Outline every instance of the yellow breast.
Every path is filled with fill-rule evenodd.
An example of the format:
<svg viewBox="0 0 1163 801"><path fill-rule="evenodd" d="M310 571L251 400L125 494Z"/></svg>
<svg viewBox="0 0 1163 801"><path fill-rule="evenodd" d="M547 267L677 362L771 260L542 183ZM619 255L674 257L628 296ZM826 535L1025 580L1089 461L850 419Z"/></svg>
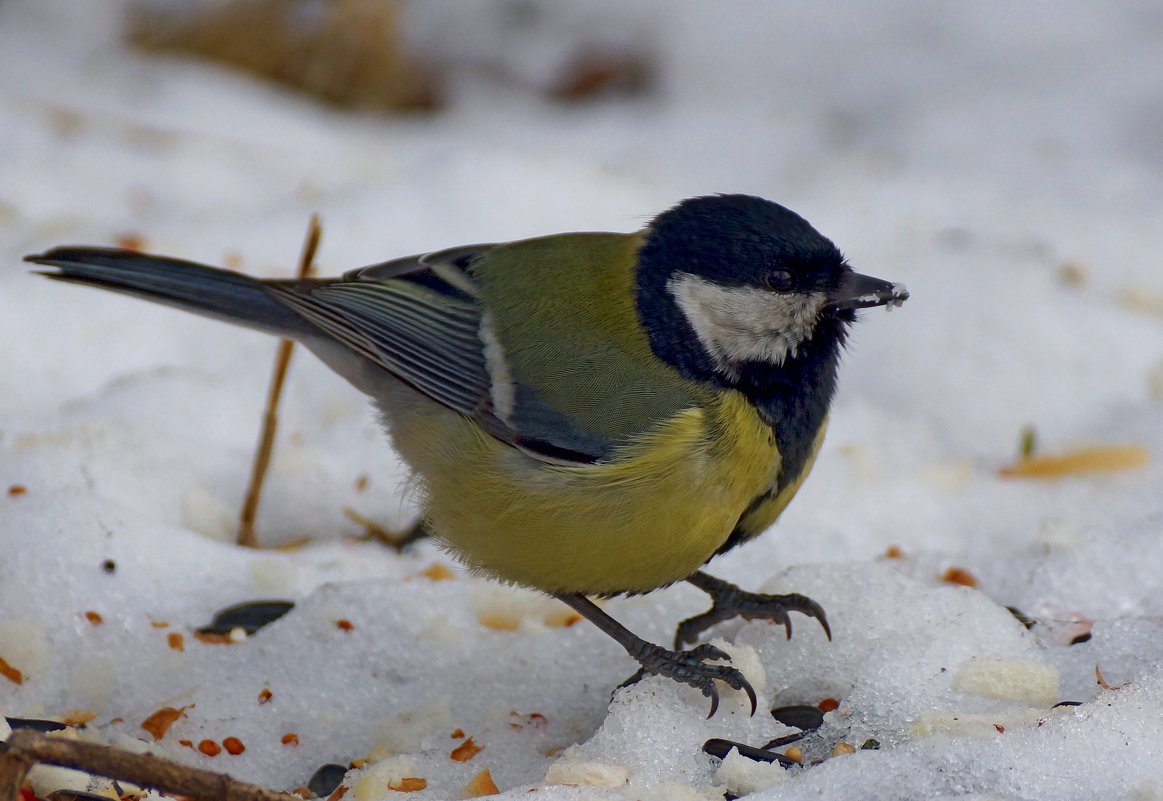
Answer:
<svg viewBox="0 0 1163 801"><path fill-rule="evenodd" d="M426 404L409 410L395 408L391 435L402 456L415 470L430 524L439 537L470 567L499 579L553 593L599 594L648 591L685 578L700 567L728 537L749 503L772 486L779 469L779 456L772 433L741 394L724 391L703 407L692 407L620 449L613 458L595 465L561 466L547 464L503 444L460 415Z"/></svg>

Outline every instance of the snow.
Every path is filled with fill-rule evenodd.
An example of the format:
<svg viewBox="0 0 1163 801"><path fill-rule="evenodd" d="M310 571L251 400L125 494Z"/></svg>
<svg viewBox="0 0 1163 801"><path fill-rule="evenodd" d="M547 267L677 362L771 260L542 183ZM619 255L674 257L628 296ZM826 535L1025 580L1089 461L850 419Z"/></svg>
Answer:
<svg viewBox="0 0 1163 801"><path fill-rule="evenodd" d="M493 4L413 6L417 46L455 65L449 108L430 118L391 119L335 112L215 67L138 57L118 45L119 3L9 0L0 10L0 393L0 657L24 674L22 686L0 677L0 714L30 718L96 712L85 736L140 748L142 719L163 706L189 708L153 748L171 757L281 789L302 785L322 763L370 760L346 779L360 801L389 797L392 778L425 777L417 798L452 799L485 767L506 798L720 799L725 785L754 799L849 798L1163 799L1163 535L1163 280L1159 252L1163 167L1163 13L1156 2L865 4L540 3L539 23L519 38L499 26ZM294 549L248 551L231 546L275 344L263 336L122 297L54 284L30 275L20 257L64 242L106 244L135 233L157 252L279 276L291 274L310 212L323 215L323 274L434 248L573 230L632 230L683 196L719 191L759 193L795 209L837 242L860 271L907 284L912 298L894 315L865 312L848 351L826 445L808 482L771 533L713 563L712 572L750 589L805 592L827 609L834 639L801 617L789 642L780 627L735 621L714 628L762 695L755 718L730 690L713 720L698 692L655 677L610 695L635 666L616 644L548 599L428 568L453 563L428 543L403 556L366 541L343 508L401 530L412 520L407 477L359 395L303 352L295 356L258 529L265 544L311 541ZM589 38L622 49L642 40L659 65L656 94L563 107L534 94ZM1140 469L1046 480L1003 478L1025 425L1036 427L1040 454L1096 445L1142 445L1153 457ZM810 767L785 771L702 754L712 736L757 746L790 732L767 709L828 698L840 704L800 746ZM631 630L663 644L706 597L682 586L606 605ZM202 643L192 633L233 602L293 599L292 612L236 645ZM209 758L178 742L240 737L246 752ZM484 749L462 763L449 754L468 737ZM977 587L941 580L954 567ZM1006 605L1039 621L1026 630Z"/></svg>

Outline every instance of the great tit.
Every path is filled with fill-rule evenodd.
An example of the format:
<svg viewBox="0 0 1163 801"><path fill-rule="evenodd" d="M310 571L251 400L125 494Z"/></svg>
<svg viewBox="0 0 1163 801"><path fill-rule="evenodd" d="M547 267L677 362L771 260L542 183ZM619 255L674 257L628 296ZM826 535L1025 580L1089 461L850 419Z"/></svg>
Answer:
<svg viewBox="0 0 1163 801"><path fill-rule="evenodd" d="M458 247L367 266L332 279L264 280L180 260L98 247L59 247L26 260L55 268L50 278L114 290L297 340L373 399L395 449L417 477L425 527L473 572L556 596L618 641L642 666L634 678L658 673L699 689L718 707L717 679L756 698L741 671L709 662L726 656L709 644L678 650L710 625L733 616L773 620L790 628L789 611L812 615L828 630L823 609L804 596L750 594L699 570L707 561L769 528L807 476L822 441L845 333L860 308L900 304L909 296L903 286L853 272L832 242L791 210L757 196L717 195L685 199L634 233L568 233L505 243ZM643 641L604 612L589 597L644 593L685 579L711 595L712 609L679 625L674 651Z"/></svg>

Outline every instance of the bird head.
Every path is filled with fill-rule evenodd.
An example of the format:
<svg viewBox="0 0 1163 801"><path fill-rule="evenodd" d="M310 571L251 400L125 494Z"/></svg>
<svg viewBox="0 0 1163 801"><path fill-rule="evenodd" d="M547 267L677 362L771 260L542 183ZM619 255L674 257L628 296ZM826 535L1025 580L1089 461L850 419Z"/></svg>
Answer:
<svg viewBox="0 0 1163 801"><path fill-rule="evenodd" d="M854 272L835 245L794 212L768 200L744 195L717 195L687 199L655 218L648 227L637 265L637 310L656 354L688 377L732 386L750 366L779 369L812 349L817 359L824 351L838 351L857 309L900 304L909 297L903 286Z"/></svg>

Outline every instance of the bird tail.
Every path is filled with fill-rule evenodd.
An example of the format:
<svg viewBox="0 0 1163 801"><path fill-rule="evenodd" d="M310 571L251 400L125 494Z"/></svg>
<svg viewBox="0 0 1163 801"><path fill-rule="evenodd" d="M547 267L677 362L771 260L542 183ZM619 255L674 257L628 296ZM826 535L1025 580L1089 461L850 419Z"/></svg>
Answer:
<svg viewBox="0 0 1163 801"><path fill-rule="evenodd" d="M56 280L98 287L177 307L195 313L290 338L300 339L319 333L315 327L270 294L261 281L241 274L177 259L155 256L119 249L68 246L55 248L43 254L27 256L26 261L54 268L41 274Z"/></svg>

